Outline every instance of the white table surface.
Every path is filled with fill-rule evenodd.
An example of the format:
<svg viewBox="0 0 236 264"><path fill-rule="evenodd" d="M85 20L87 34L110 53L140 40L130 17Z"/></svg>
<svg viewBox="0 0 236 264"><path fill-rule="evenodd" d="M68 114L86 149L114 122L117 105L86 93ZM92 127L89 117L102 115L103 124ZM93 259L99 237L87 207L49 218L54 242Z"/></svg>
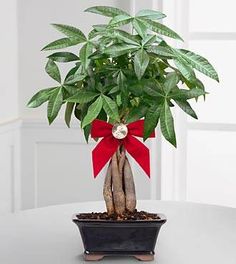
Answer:
<svg viewBox="0 0 236 264"><path fill-rule="evenodd" d="M138 208L153 212L165 213L169 221L162 228L160 232L157 244L155 260L148 263L169 264L236 264L236 209L223 207L181 202L147 201L138 201ZM0 217L0 264L72 264L85 263L82 256L83 249L81 239L76 225L70 220L73 213L104 210L104 206L103 202L89 202L85 203L80 203L47 207L38 209L28 210ZM132 258L114 258L108 257L101 261L107 263L140 263Z"/></svg>

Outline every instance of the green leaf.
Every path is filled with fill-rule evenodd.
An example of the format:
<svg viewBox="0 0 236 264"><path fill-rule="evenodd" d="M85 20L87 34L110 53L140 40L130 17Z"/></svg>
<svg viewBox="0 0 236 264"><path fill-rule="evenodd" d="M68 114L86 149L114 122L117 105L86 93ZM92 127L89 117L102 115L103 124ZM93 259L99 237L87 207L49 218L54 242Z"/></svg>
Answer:
<svg viewBox="0 0 236 264"><path fill-rule="evenodd" d="M137 46L129 44L115 44L113 45L112 45L108 47L104 50L104 53L109 55L113 57L117 57L128 53L133 51L137 50Z"/></svg>
<svg viewBox="0 0 236 264"><path fill-rule="evenodd" d="M120 9L114 7L108 6L93 6L95 7L91 7L85 10L85 12L89 12L105 16L110 17L114 17L118 15L127 15L129 14L124 11Z"/></svg>
<svg viewBox="0 0 236 264"><path fill-rule="evenodd" d="M66 79L64 83L64 84L69 85L71 85L83 80L86 76L84 75L75 74L73 75L72 75L67 78Z"/></svg>
<svg viewBox="0 0 236 264"><path fill-rule="evenodd" d="M43 89L36 93L30 100L27 104L27 106L31 108L35 108L41 105L45 102L49 100L50 95L52 94L53 90L57 88L58 87L52 87L54 88Z"/></svg>
<svg viewBox="0 0 236 264"><path fill-rule="evenodd" d="M84 134L85 139L88 144L88 142L91 129L91 125L90 124L88 125L83 128Z"/></svg>
<svg viewBox="0 0 236 264"><path fill-rule="evenodd" d="M184 61L179 58L178 59L174 59L174 62L176 66L180 72L184 77L186 79L191 82L193 82L195 79L195 74L192 68Z"/></svg>
<svg viewBox="0 0 236 264"><path fill-rule="evenodd" d="M69 25L57 24L52 24L56 29L68 37L71 38L80 40L82 42L86 41L86 37L80 29L74 27Z"/></svg>
<svg viewBox="0 0 236 264"><path fill-rule="evenodd" d="M134 18L132 22L132 24L136 32L143 38L145 38L145 37L147 34L147 28L141 20Z"/></svg>
<svg viewBox="0 0 236 264"><path fill-rule="evenodd" d="M169 94L169 97L175 100L186 100L199 97L200 96L208 94L206 92L202 90L197 88L194 88L189 90L183 89L178 89L172 90L174 91Z"/></svg>
<svg viewBox="0 0 236 264"><path fill-rule="evenodd" d="M170 108L168 103L167 100L165 100L161 110L160 116L160 120L161 130L163 135L167 141L169 141L172 145L176 147L176 139L174 127L174 122Z"/></svg>
<svg viewBox="0 0 236 264"><path fill-rule="evenodd" d="M99 96L94 103L91 104L88 109L87 113L82 122L82 128L83 128L89 124L91 124L91 123L99 114L102 109L103 105L103 98L100 96Z"/></svg>
<svg viewBox="0 0 236 264"><path fill-rule="evenodd" d="M147 47L155 42L156 42L156 35L150 35L152 34L145 36L142 41L142 45L143 47Z"/></svg>
<svg viewBox="0 0 236 264"><path fill-rule="evenodd" d="M83 90L78 91L74 96L73 94L73 96L66 99L67 102L78 103L82 104L87 103L91 101L98 96L99 96L99 94L95 92Z"/></svg>
<svg viewBox="0 0 236 264"><path fill-rule="evenodd" d="M117 76L117 81L118 87L121 89L119 90L124 90L125 84L127 80L127 79L122 70L120 70Z"/></svg>
<svg viewBox="0 0 236 264"><path fill-rule="evenodd" d="M107 28L108 25L106 24L99 24L91 26L98 32L104 32Z"/></svg>
<svg viewBox="0 0 236 264"><path fill-rule="evenodd" d="M153 53L157 55L167 57L171 57L171 58L175 57L175 56L171 50L166 47L164 47L159 45L157 46L153 46L149 47L147 51L151 53Z"/></svg>
<svg viewBox="0 0 236 264"><path fill-rule="evenodd" d="M118 15L111 19L110 23L109 24L110 29L112 27L117 27L125 25L131 22L133 18L128 15Z"/></svg>
<svg viewBox="0 0 236 264"><path fill-rule="evenodd" d="M48 44L44 47L42 49L43 51L52 50L60 49L65 48L76 45L82 42L83 41L78 40L78 39L62 38L60 39L59 39Z"/></svg>
<svg viewBox="0 0 236 264"><path fill-rule="evenodd" d="M93 45L89 42L87 42L87 43L83 45L84 46L80 49L80 53L79 54L81 62L85 69L87 69L90 62L89 56L92 54L93 50Z"/></svg>
<svg viewBox="0 0 236 264"><path fill-rule="evenodd" d="M151 30L162 35L164 35L171 38L182 40L182 38L175 32L166 26L158 22L150 20L151 19L142 19L143 24Z"/></svg>
<svg viewBox="0 0 236 264"><path fill-rule="evenodd" d="M114 36L123 41L129 44L132 44L138 46L139 44L139 43L135 37L127 32L126 32L122 30L115 30L113 34L114 34Z"/></svg>
<svg viewBox="0 0 236 264"><path fill-rule="evenodd" d="M71 117L73 112L73 111L75 103L68 102L66 105L65 115L64 118L66 123L69 128L70 126Z"/></svg>
<svg viewBox="0 0 236 264"><path fill-rule="evenodd" d="M109 96L111 94L118 93L116 92L120 91L120 87L119 86L115 86L108 92Z"/></svg>
<svg viewBox="0 0 236 264"><path fill-rule="evenodd" d="M102 95L103 101L103 108L107 115L111 118L116 121L119 121L120 120L119 115L117 104L110 98L108 96Z"/></svg>
<svg viewBox="0 0 236 264"><path fill-rule="evenodd" d="M61 78L59 69L55 62L53 60L49 59L46 65L45 69L49 76L55 80L60 83L61 82Z"/></svg>
<svg viewBox="0 0 236 264"><path fill-rule="evenodd" d="M192 117L196 119L198 119L198 118L195 112L192 108L190 104L186 101L182 100L175 100L176 104L186 113Z"/></svg>
<svg viewBox="0 0 236 264"><path fill-rule="evenodd" d="M63 98L65 102L66 100L66 99L71 97L77 93L78 89L79 88L73 85L64 85L63 83L63 89L64 87L63 93L64 91Z"/></svg>
<svg viewBox="0 0 236 264"><path fill-rule="evenodd" d="M126 122L129 123L133 122L140 119L140 118L144 117L147 111L148 107L144 105L139 105L138 107L134 107L129 113L126 119Z"/></svg>
<svg viewBox="0 0 236 264"><path fill-rule="evenodd" d="M147 18L153 20L158 20L166 17L166 15L158 11L146 9L139 11L136 15L136 17L142 17Z"/></svg>
<svg viewBox="0 0 236 264"><path fill-rule="evenodd" d="M144 74L149 63L149 57L146 51L142 49L141 49L135 53L134 60L134 68L137 78L140 80Z"/></svg>
<svg viewBox="0 0 236 264"><path fill-rule="evenodd" d="M63 101L63 94L62 87L58 87L58 88L54 90L52 94L50 96L48 104L47 112L49 124L50 124L54 121L57 116L59 111L60 111Z"/></svg>
<svg viewBox="0 0 236 264"><path fill-rule="evenodd" d="M160 113L161 111L162 105L154 105L150 107L146 114L144 122L144 140L146 140L155 129L158 123L160 117Z"/></svg>
<svg viewBox="0 0 236 264"><path fill-rule="evenodd" d="M152 97L163 97L166 95L162 94L162 90L161 90L156 86L153 84L149 84L149 82L146 86L145 84L143 89L145 93Z"/></svg>
<svg viewBox="0 0 236 264"><path fill-rule="evenodd" d="M172 72L172 73L167 74L166 79L164 83L164 90L166 95L168 95L171 90L178 84L179 80L179 78L176 72Z"/></svg>
<svg viewBox="0 0 236 264"><path fill-rule="evenodd" d="M79 59L79 57L74 54L70 52L57 52L52 54L47 57L48 58L54 61L55 62L65 62L78 61Z"/></svg>
<svg viewBox="0 0 236 264"><path fill-rule="evenodd" d="M197 70L211 78L219 82L219 78L217 73L213 66L210 64L208 60L201 56L193 52L187 50L181 49L176 49L176 52L193 67Z"/></svg>

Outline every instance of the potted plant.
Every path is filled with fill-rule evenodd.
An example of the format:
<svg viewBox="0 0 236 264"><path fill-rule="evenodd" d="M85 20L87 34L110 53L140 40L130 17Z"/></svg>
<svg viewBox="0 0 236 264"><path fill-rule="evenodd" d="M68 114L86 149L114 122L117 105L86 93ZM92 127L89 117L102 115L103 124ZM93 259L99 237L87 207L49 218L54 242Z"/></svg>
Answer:
<svg viewBox="0 0 236 264"><path fill-rule="evenodd" d="M168 45L165 36L182 41L178 34L158 21L166 17L162 12L150 10L141 10L135 16L131 16L126 12L117 8L104 6L89 7L86 11L109 17L108 24L93 25L87 37L77 28L71 26L59 24L52 25L63 34L63 38L54 41L44 47L43 51L50 51L80 45L78 54L66 51L55 52L47 56L48 60L45 70L58 84L54 87L41 90L32 97L28 104L29 107L37 107L48 101L47 113L49 124L54 121L63 104L65 104L65 122L69 128L72 114L80 121L86 141L91 137L95 139L102 138L93 151L93 162L94 176L96 177L103 167L108 164L103 191L107 212L103 213L83 213L75 216L73 221L79 226L85 249L85 260L96 260L110 254L133 255L142 260L149 260L153 259L155 244L160 227L167 219L162 215L136 211L136 203L135 188L132 172L126 151L137 161L147 175L150 176L149 155L148 149L137 137L141 137L144 141L150 137L154 137L154 131L159 123L161 131L166 140L176 147L176 139L174 127L174 122L171 109L175 106L179 107L187 114L197 119L197 115L189 104L189 99L196 99L207 94L203 84L196 76L195 69L218 82L218 74L213 67L205 58L188 50L175 48ZM58 63L70 63L74 64L63 80L58 67ZM131 33L120 28L125 25L131 25Z"/></svg>

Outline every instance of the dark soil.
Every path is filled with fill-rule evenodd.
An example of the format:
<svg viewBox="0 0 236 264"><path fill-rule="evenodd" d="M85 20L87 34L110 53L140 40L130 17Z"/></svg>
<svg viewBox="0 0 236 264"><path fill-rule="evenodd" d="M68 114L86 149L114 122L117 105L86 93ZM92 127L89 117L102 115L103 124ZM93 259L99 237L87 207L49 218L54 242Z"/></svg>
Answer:
<svg viewBox="0 0 236 264"><path fill-rule="evenodd" d="M156 220L161 218L157 215L157 214L145 212L146 211L138 211L136 210L133 212L126 211L122 216L120 216L116 214L108 215L107 212L103 212L82 213L75 216L79 219L90 220L117 220L121 221L126 220Z"/></svg>

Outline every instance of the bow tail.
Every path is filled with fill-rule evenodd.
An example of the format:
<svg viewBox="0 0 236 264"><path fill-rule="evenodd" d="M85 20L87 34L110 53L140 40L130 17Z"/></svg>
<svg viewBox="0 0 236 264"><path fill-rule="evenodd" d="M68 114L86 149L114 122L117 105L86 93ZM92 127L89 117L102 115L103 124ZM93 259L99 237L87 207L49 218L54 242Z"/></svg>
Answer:
<svg viewBox="0 0 236 264"><path fill-rule="evenodd" d="M130 135L128 135L125 139L123 143L126 149L129 153L138 163L149 177L150 177L150 163L149 150L144 144L134 137Z"/></svg>
<svg viewBox="0 0 236 264"><path fill-rule="evenodd" d="M102 169L112 156L118 148L119 144L118 140L117 140L112 136L107 136L109 137L104 137L97 145L94 149L93 148L92 155L93 167L94 177L96 177Z"/></svg>

